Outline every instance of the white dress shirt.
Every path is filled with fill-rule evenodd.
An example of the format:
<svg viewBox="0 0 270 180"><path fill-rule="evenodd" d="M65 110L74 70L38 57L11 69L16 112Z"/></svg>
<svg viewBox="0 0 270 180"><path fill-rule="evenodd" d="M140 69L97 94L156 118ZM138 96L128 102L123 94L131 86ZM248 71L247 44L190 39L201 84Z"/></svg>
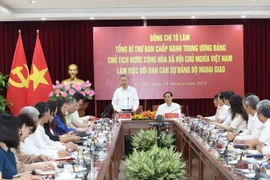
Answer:
<svg viewBox="0 0 270 180"><path fill-rule="evenodd" d="M136 89L134 87L128 86L126 90L125 90L121 87L115 90L112 101L112 104L115 111L120 112L122 108L123 109L131 109L135 111L138 109L139 105L139 101Z"/></svg>
<svg viewBox="0 0 270 180"><path fill-rule="evenodd" d="M52 141L46 134L44 128L39 124L37 127L36 131L31 135L27 137L24 141L25 142L20 143L20 150L26 154L44 154L43 152L46 151L44 152L48 151L49 152L44 155L48 155L52 157L58 157L58 156L57 152L60 150L64 150L67 148L61 143L56 141ZM33 149L38 150L38 151L33 153Z"/></svg>
<svg viewBox="0 0 270 180"><path fill-rule="evenodd" d="M164 115L166 113L178 113L180 118L181 116L180 117L181 113L181 108L179 104L175 103L172 102L170 106L167 105L167 103L161 104L158 108L156 114L157 115Z"/></svg>
<svg viewBox="0 0 270 180"><path fill-rule="evenodd" d="M270 146L266 146L262 148L262 154L265 155L269 155L270 153Z"/></svg>
<svg viewBox="0 0 270 180"><path fill-rule="evenodd" d="M263 128L262 129L259 137L259 141L260 141L267 145L268 146L270 146L270 119L266 119L268 120L263 124Z"/></svg>
<svg viewBox="0 0 270 180"><path fill-rule="evenodd" d="M83 123L83 121L88 120L89 120L90 116L89 115L87 116L79 117L79 115L78 111L74 111L76 112L72 113L74 119L81 123Z"/></svg>
<svg viewBox="0 0 270 180"><path fill-rule="evenodd" d="M243 131L247 129L247 123L243 118L241 115L242 114L236 114L230 125L234 130L235 133L237 133L242 130Z"/></svg>
<svg viewBox="0 0 270 180"><path fill-rule="evenodd" d="M219 117L218 117L221 122L225 121L225 120L229 114L229 109L230 107L224 104L219 110ZM215 116L211 116L209 117L205 117L211 120L215 120Z"/></svg>
<svg viewBox="0 0 270 180"><path fill-rule="evenodd" d="M254 139L258 138L261 132L263 127L263 123L260 122L257 116L257 114L256 112L254 116L250 115L249 116L247 128L245 131L238 136L237 135L236 139L243 140L247 140Z"/></svg>
<svg viewBox="0 0 270 180"><path fill-rule="evenodd" d="M224 125L230 126L230 125L232 121L232 115L230 111L228 111L228 114L226 118L222 123Z"/></svg>

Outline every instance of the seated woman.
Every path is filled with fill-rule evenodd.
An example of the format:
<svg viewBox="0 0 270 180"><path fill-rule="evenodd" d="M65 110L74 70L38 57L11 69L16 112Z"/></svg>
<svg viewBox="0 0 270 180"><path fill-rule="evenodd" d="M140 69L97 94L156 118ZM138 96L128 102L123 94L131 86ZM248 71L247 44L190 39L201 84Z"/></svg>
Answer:
<svg viewBox="0 0 270 180"><path fill-rule="evenodd" d="M56 123L55 127L54 132L56 135L62 135L70 132L70 134L76 133L76 129L74 128L68 128L66 122L65 115L67 108L67 102L66 104L65 100L57 100L57 112L55 116L54 115L55 125Z"/></svg>
<svg viewBox="0 0 270 180"><path fill-rule="evenodd" d="M17 174L16 159L14 154L11 150L11 148L18 148L20 142L19 137L19 130L20 132L19 125L19 119L12 115L7 115L1 114L0 117L0 169L0 180L5 179L11 179L26 180L37 179L41 179L41 178L33 176L27 172L26 172L21 176L18 178L13 178L13 176Z"/></svg>
<svg viewBox="0 0 270 180"><path fill-rule="evenodd" d="M21 173L25 171L30 171L38 169L45 170L50 170L54 169L54 164L51 162L41 162L43 161L47 161L52 159L48 156L42 155L36 156L38 155L27 155L20 151L19 147L18 149L14 149L17 160L17 165L18 173ZM31 134L34 133L36 129L36 125L34 121L30 115L23 113L17 116L20 121L20 141L25 141L23 140Z"/></svg>
<svg viewBox="0 0 270 180"><path fill-rule="evenodd" d="M75 135L66 134L61 136L55 136L53 129L55 129L56 124L55 123L54 118L57 112L57 101L53 101L51 100L47 102L47 104L50 110L51 115L50 118L49 122L44 124L45 133L48 135L51 140L56 141L60 141L61 143L72 142L76 142L80 140L80 137Z"/></svg>
<svg viewBox="0 0 270 180"><path fill-rule="evenodd" d="M244 109L242 103L242 97L238 95L232 95L230 99L230 106L231 104L230 110L232 122L231 123L229 126L224 124L216 123L216 126L220 128L224 129L230 132L234 132L237 133L246 129L247 127L248 115Z"/></svg>

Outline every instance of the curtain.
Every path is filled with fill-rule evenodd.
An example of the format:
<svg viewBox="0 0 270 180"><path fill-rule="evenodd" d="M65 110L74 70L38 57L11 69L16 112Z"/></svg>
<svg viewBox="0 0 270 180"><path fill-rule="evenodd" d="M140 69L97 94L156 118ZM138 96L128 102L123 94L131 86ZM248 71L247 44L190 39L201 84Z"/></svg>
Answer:
<svg viewBox="0 0 270 180"><path fill-rule="evenodd" d="M0 71L4 74L10 74L10 70L18 35L18 30L21 30L28 66L30 67L32 60L36 37L36 30L39 30L40 39L51 77L54 84L56 80L62 80L68 78L67 68L69 64L74 63L78 65L79 69L78 78L88 80L95 86L93 70L93 27L104 27L108 26L112 27L121 26L144 26L144 20L88 20L86 21L42 21L20 22L0 22L0 47L1 51L0 56ZM203 20L193 19L183 20L181 19L147 20L147 26L165 26L188 25L217 25L240 24L244 26L244 84L245 93L252 92L256 94L262 99L270 98L270 85L268 72L270 65L268 58L270 57L270 19L207 19ZM173 101L183 105L183 112L189 111L189 115L206 114L211 115L215 113L212 99L176 99ZM110 102L110 100L102 101L95 101L91 101L87 110L87 114L97 115L102 113L105 108ZM164 102L161 94L159 100L140 100L140 104L144 106L144 109L151 109L152 105L160 104ZM115 80L117 84L119 80Z"/></svg>

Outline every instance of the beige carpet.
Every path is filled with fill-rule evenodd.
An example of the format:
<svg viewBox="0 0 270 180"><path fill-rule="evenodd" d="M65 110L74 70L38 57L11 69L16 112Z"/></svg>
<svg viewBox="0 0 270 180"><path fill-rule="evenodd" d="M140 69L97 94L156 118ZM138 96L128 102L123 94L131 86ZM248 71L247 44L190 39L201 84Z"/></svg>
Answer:
<svg viewBox="0 0 270 180"><path fill-rule="evenodd" d="M118 180L127 180L127 178L125 174L125 165L124 167L123 162L121 162L120 167L120 174L119 172Z"/></svg>

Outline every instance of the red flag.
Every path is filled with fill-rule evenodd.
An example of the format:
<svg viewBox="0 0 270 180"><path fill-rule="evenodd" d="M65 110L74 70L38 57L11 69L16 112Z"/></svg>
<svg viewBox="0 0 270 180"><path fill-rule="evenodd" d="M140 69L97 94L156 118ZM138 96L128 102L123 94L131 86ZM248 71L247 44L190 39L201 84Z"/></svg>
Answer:
<svg viewBox="0 0 270 180"><path fill-rule="evenodd" d="M38 102L42 101L45 102L49 100L49 94L52 90L52 83L48 69L39 38L39 34L37 34L36 43L35 47L34 52L31 69L29 85L28 92L28 103L33 106L34 105Z"/></svg>
<svg viewBox="0 0 270 180"><path fill-rule="evenodd" d="M19 34L14 55L11 69L10 76L8 81L9 87L7 91L7 96L6 98L8 103L12 103L8 105L8 106L11 111L14 115L18 115L20 111L21 108L28 105L27 98L28 89L29 81L29 70L28 68L25 54L22 40L20 32L19 33Z"/></svg>

